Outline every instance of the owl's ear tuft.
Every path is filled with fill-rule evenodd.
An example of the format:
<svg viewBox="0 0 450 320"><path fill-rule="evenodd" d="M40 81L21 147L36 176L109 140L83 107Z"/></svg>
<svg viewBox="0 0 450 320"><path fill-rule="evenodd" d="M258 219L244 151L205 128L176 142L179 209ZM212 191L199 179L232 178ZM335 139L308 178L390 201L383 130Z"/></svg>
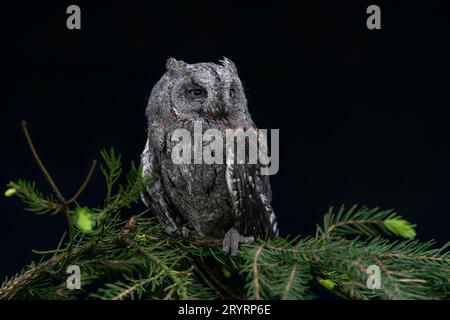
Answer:
<svg viewBox="0 0 450 320"><path fill-rule="evenodd" d="M235 73L237 73L237 68L233 61L232 61L226 57L223 57L222 61L221 59L220 61L224 67Z"/></svg>
<svg viewBox="0 0 450 320"><path fill-rule="evenodd" d="M180 69L184 66L186 65L186 63L180 60L176 60L175 58L171 57L167 59L166 64L166 70L170 72L179 70Z"/></svg>

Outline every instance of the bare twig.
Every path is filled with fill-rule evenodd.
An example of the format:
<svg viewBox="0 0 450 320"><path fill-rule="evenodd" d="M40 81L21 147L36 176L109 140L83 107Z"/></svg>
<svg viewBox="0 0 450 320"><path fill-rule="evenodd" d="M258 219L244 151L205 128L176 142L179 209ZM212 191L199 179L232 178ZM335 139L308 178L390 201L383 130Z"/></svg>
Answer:
<svg viewBox="0 0 450 320"><path fill-rule="evenodd" d="M47 170L45 166L41 160L35 148L34 144L28 131L27 125L27 121L22 121L21 126L30 149L36 162L50 185L58 200L61 204L65 204L66 202L65 198L63 196L55 183L53 179Z"/></svg>
<svg viewBox="0 0 450 320"><path fill-rule="evenodd" d="M52 189L58 201L61 206L61 210L64 214L69 230L69 242L65 250L67 253L64 262L61 266L62 269L67 262L72 251L74 244L74 239L75 235L74 228L71 218L71 213L69 209L69 205L76 200L83 191L88 183L91 177L96 166L96 160L94 160L89 171L87 176L81 186L75 194L71 199L67 201L65 197L64 197L43 163L36 149L29 133L26 121L22 121L21 126L29 147L34 158L45 177Z"/></svg>
<svg viewBox="0 0 450 320"><path fill-rule="evenodd" d="M92 162L92 164L84 181L74 196L67 201L67 204L70 204L76 201L81 194L83 192L90 180L96 167L97 161L94 159Z"/></svg>
<svg viewBox="0 0 450 320"><path fill-rule="evenodd" d="M107 192L105 200L105 208L109 203L110 205L112 194L112 189L113 181L112 172L110 172L108 176L107 188Z"/></svg>

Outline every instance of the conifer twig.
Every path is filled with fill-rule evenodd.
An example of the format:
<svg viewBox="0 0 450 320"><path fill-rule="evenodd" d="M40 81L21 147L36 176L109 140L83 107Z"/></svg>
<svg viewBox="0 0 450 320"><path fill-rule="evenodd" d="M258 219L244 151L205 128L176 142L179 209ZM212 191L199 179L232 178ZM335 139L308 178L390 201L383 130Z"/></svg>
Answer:
<svg viewBox="0 0 450 320"><path fill-rule="evenodd" d="M255 291L255 299L258 300L260 299L260 287L258 273L258 260L261 253L264 248L264 245L260 245L257 250L254 256L253 261L253 272Z"/></svg>
<svg viewBox="0 0 450 320"><path fill-rule="evenodd" d="M326 233L329 237L335 228L336 229L343 226L350 225L354 225L373 224L380 225L384 223L384 221L380 220L351 220L347 221L343 221L332 225L327 229Z"/></svg>

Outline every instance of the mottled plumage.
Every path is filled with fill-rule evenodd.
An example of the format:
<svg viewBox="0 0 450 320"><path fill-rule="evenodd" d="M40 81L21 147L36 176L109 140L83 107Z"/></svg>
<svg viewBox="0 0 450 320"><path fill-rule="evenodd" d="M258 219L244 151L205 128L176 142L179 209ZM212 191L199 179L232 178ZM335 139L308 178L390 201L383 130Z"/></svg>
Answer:
<svg viewBox="0 0 450 320"><path fill-rule="evenodd" d="M192 233L201 236L224 237L224 251L235 254L239 243L246 242L252 237L260 238L278 235L277 223L271 205L271 193L268 176L260 175L259 164L174 164L171 157L172 148L179 142L171 142L171 135L175 129L184 128L193 134L194 121L201 121L203 130L214 128L220 130L242 128L255 128L249 113L243 88L234 63L226 58L221 61L222 65L211 63L188 64L171 58L166 63L167 71L152 90L146 111L148 122L148 140L141 158L145 175L151 175L152 182L142 197L145 204L150 207L161 223L167 226L167 232L181 231L184 235Z"/></svg>

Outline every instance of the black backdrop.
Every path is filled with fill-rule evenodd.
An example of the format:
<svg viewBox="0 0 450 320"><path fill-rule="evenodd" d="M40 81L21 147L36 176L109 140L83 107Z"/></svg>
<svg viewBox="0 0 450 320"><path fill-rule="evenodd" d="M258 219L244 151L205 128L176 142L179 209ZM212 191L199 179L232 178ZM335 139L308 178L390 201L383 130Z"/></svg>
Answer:
<svg viewBox="0 0 450 320"><path fill-rule="evenodd" d="M252 116L260 128L280 128L280 172L271 178L276 209L282 234L311 234L329 206L355 203L372 207L394 208L406 218L418 224L418 238L425 240L434 238L441 244L449 240L450 184L449 74L448 17L438 2L382 4L382 30L370 31L365 27L367 4L331 3L301 4L274 2L270 5L242 4L223 2L213 5L195 1L162 5L137 3L95 4L59 1L52 4L30 4L2 5L2 51L7 54L2 60L3 89L1 114L2 146L0 186L5 186L10 179L24 178L37 181L40 190L49 190L30 154L20 130L20 120L27 119L39 151L53 176L66 194L72 194L78 187L92 160L101 148L113 146L122 153L126 161L138 160L145 141L144 109L150 90L163 73L165 60L172 56L187 62L216 61L225 55L235 62L245 86ZM65 228L64 218L57 216L38 216L22 211L19 201L2 197L0 201L1 228L0 237L0 277L11 275L35 257L30 249L48 249L54 247ZM82 12L82 30L69 32L66 27L66 7L74 3L79 4ZM98 173L80 200L92 206L103 190L101 177Z"/></svg>

